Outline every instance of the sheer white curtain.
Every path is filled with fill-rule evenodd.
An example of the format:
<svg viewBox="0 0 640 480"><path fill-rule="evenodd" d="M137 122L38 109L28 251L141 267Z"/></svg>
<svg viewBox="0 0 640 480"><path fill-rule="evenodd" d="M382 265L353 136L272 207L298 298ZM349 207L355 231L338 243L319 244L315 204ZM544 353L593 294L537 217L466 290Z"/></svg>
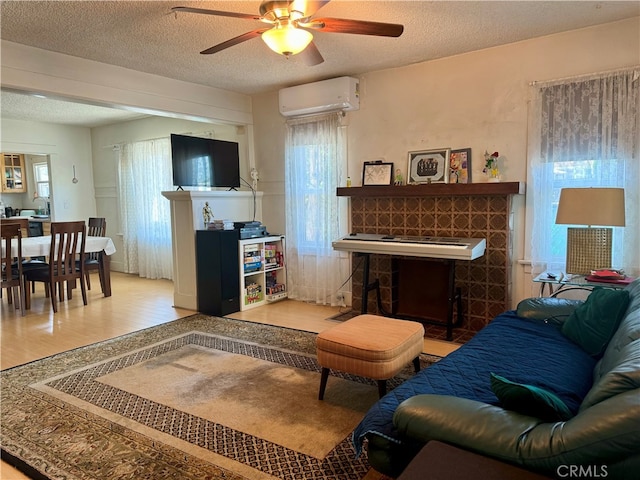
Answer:
<svg viewBox="0 0 640 480"><path fill-rule="evenodd" d="M172 279L172 256L170 202L161 195L162 191L173 190L170 140L166 138L125 144L120 149L119 173L120 193L120 206L124 247L124 268L127 273L137 273L142 277L153 279L161 278Z"/></svg>
<svg viewBox="0 0 640 480"><path fill-rule="evenodd" d="M340 124L340 116L336 113L325 116L288 120L285 154L285 192L288 292L290 298L322 304L339 304L335 296L342 284L346 279L341 269L345 264L343 256L332 248L332 241L345 234L348 222L347 218L348 212L346 198L336 196L336 189L346 176L346 151L344 127Z"/></svg>
<svg viewBox="0 0 640 480"><path fill-rule="evenodd" d="M640 201L639 197L640 185L640 132L640 67L625 70L532 85L529 152L529 179L527 209L533 216L531 224L531 257L534 275L547 269L563 270L566 256L566 225L554 225L560 191L563 187L621 187L625 189L626 227L614 227L613 243L613 267L623 268L630 274L640 274Z"/></svg>

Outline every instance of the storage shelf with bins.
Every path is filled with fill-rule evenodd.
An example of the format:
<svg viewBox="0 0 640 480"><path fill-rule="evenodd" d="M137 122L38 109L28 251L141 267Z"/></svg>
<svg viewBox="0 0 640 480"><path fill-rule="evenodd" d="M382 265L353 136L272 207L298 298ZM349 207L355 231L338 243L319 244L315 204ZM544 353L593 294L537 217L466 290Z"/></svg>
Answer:
<svg viewBox="0 0 640 480"><path fill-rule="evenodd" d="M270 236L240 240L240 283L241 299L240 306L241 310L245 310L263 305L268 302L273 302L287 298L285 256L285 241L284 236Z"/></svg>

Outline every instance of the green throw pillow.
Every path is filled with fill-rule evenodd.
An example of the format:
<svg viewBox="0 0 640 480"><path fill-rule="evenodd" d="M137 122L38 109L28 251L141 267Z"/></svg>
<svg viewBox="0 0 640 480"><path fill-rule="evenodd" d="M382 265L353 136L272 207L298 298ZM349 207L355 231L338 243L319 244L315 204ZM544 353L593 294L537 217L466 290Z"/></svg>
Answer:
<svg viewBox="0 0 640 480"><path fill-rule="evenodd" d="M596 287L590 294L582 305L578 306L563 325L561 330L564 335L578 345L591 356L598 357L602 355L626 311L629 301L629 293L625 290L617 290L606 288Z"/></svg>
<svg viewBox="0 0 640 480"><path fill-rule="evenodd" d="M505 409L513 411L541 419L545 421L562 421L570 419L573 415L564 402L554 394L536 386L515 383L491 372L491 386L493 391Z"/></svg>

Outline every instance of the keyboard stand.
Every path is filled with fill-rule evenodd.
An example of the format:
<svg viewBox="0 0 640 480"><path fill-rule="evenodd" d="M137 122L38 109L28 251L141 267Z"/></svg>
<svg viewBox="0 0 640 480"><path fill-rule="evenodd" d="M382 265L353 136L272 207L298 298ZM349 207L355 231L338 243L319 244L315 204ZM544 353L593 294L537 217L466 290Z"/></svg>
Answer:
<svg viewBox="0 0 640 480"><path fill-rule="evenodd" d="M452 336L453 328L458 327L462 324L464 319L461 293L461 289L455 287L455 260L451 259L441 262L448 266L447 278L446 285L447 285L446 298L438 298L438 304L446 304L446 318L444 320L425 318L416 314L399 312L397 310L397 306L398 302L397 298L392 300L392 305L393 313L386 312L382 304L379 279L370 282L370 253L366 253L354 252L355 255L363 258L363 273L361 314L368 314L368 296L370 292L375 290L378 313L383 316L417 321L424 324L442 326L446 328L446 339L451 342L453 335ZM394 293L393 297L398 297L398 291L397 282L394 275L392 290ZM393 258L394 265L393 270L398 271L397 264L399 259ZM455 321L454 320L454 302L456 307L457 313Z"/></svg>
<svg viewBox="0 0 640 480"><path fill-rule="evenodd" d="M385 311L382 305L379 278L372 282L369 281L370 253L363 253L355 252L355 255L363 257L363 271L362 294L361 314L366 314L368 309L368 295L370 291L375 290L376 292L377 307L380 315L389 316Z"/></svg>

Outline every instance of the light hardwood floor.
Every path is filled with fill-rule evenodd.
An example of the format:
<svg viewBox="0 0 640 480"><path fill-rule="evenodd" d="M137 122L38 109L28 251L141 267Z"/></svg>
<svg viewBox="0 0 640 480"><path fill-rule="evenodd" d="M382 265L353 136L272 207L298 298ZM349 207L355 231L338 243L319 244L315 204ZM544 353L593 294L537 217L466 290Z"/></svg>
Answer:
<svg viewBox="0 0 640 480"><path fill-rule="evenodd" d="M1 342L0 368L5 369L86 345L94 343L174 320L196 312L173 307L173 283L165 280L149 280L126 274L112 272L112 296L107 298L102 295L96 275L92 277L93 290L88 291L88 305L84 307L79 290L74 291L73 298L58 304L58 313L53 314L49 299L45 297L42 284L38 284L36 293L32 295L31 308L23 318L13 305L8 305L5 291L1 304L0 338ZM314 305L288 300L229 315L227 317L299 329L318 333L338 322L328 318L341 312L340 308ZM457 348L457 344L436 340L425 339L424 352L444 356ZM0 466L0 479L19 480L28 478L3 462Z"/></svg>

